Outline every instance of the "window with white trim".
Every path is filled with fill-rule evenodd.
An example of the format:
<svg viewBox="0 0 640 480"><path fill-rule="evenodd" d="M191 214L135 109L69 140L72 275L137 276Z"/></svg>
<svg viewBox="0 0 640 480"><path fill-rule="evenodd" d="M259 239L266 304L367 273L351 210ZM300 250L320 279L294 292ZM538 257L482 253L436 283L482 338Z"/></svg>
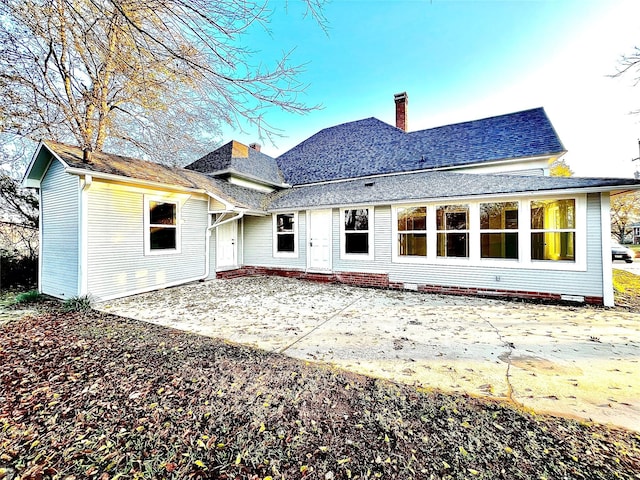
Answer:
<svg viewBox="0 0 640 480"><path fill-rule="evenodd" d="M373 207L360 207L362 208L345 209L341 210L342 217L341 230L342 237L341 246L341 253L343 257L357 259L373 259Z"/></svg>
<svg viewBox="0 0 640 480"><path fill-rule="evenodd" d="M437 257L469 257L469 205L441 205L436 208L437 251Z"/></svg>
<svg viewBox="0 0 640 480"><path fill-rule="evenodd" d="M587 195L563 196L554 197L497 199L492 201L469 201L463 204L422 203L392 206L392 261L397 263L434 264L458 264L465 259L467 265L507 268L551 269L560 270L586 270L587 224Z"/></svg>
<svg viewBox="0 0 640 480"><path fill-rule="evenodd" d="M576 202L574 198L558 200L532 200L530 205L531 225L531 259L537 261L560 261L575 262L576 230Z"/></svg>
<svg viewBox="0 0 640 480"><path fill-rule="evenodd" d="M153 197L145 197L145 254L176 253L180 251L179 203L168 199Z"/></svg>
<svg viewBox="0 0 640 480"><path fill-rule="evenodd" d="M397 207L397 255L400 257L426 257L427 253L427 206L416 206L414 207Z"/></svg>
<svg viewBox="0 0 640 480"><path fill-rule="evenodd" d="M511 202L502 202L482 203L479 205L480 223L480 254L482 259L518 259L519 255L518 208L518 202L513 201Z"/></svg>
<svg viewBox="0 0 640 480"><path fill-rule="evenodd" d="M297 257L298 252L297 225L297 212L290 213L274 214L273 219L274 223L273 228L274 233L273 252L274 257Z"/></svg>

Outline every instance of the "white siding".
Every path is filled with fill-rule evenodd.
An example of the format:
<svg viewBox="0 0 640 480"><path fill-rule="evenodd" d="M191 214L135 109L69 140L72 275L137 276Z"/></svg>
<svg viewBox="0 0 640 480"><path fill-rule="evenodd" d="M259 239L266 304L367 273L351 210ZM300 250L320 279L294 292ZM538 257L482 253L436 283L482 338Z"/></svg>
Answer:
<svg viewBox="0 0 640 480"><path fill-rule="evenodd" d="M79 195L79 177L64 173L64 166L54 159L41 184L41 236L42 240L41 255L40 290L44 293L59 298L70 298L79 294L78 271L78 259L79 245L78 241Z"/></svg>
<svg viewBox="0 0 640 480"><path fill-rule="evenodd" d="M96 300L119 297L194 280L205 275L205 236L207 224L207 209L208 203L206 199L187 195L176 195L181 201L180 225L181 231L181 252L156 255L144 255L144 194L160 195L164 192L130 188L94 180L88 192L88 237L87 241L88 275L88 293Z"/></svg>
<svg viewBox="0 0 640 480"><path fill-rule="evenodd" d="M244 264L250 266L259 266L298 269L306 269L307 244L306 239L306 217L304 212L299 212L297 217L298 223L298 258L274 258L273 253L273 221L271 215L260 217L252 217L248 216L244 217L244 248L243 252Z"/></svg>
<svg viewBox="0 0 640 480"><path fill-rule="evenodd" d="M334 234L333 253L333 261L334 271L381 273L388 273L390 282L453 287L462 287L495 290L525 291L583 296L603 296L601 252L600 194L588 194L587 199L587 270L583 271L550 270L526 268L521 269L463 265L459 266L446 265L393 263L391 251L392 232L391 227L391 210L389 206L375 208L375 248L373 261L340 260L340 224L339 209L333 209L333 230Z"/></svg>

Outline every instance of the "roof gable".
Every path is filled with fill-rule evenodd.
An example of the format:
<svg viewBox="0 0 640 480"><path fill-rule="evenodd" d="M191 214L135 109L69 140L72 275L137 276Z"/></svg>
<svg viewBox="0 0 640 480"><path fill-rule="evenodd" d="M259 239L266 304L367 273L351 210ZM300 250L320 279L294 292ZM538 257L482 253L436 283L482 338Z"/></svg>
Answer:
<svg viewBox="0 0 640 480"><path fill-rule="evenodd" d="M566 151L542 108L408 133L374 118L347 123L322 130L276 159L287 182L296 185L375 175L454 167L521 158L557 155Z"/></svg>
<svg viewBox="0 0 640 480"><path fill-rule="evenodd" d="M210 175L233 174L270 185L279 186L284 185L284 179L277 164L275 159L255 149L236 141L231 141L185 167L187 169Z"/></svg>
<svg viewBox="0 0 640 480"><path fill-rule="evenodd" d="M44 173L42 165L46 162L47 168L52 156L62 162L68 173L92 175L117 181L149 184L162 188L175 188L200 191L207 194L232 208L255 210L261 210L262 199L264 195L239 186L231 185L226 181L210 177L201 173L177 167L173 167L139 159L101 152L93 152L89 161L83 161L83 152L81 148L51 141L45 141L39 146L25 175L25 186L34 186L38 185L26 185L27 178L35 181L40 172Z"/></svg>

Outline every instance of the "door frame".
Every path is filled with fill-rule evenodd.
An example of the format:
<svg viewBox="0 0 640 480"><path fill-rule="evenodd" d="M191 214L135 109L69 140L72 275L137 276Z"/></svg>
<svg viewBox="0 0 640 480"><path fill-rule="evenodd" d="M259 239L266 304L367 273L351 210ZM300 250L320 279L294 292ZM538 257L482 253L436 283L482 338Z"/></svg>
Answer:
<svg viewBox="0 0 640 480"><path fill-rule="evenodd" d="M321 209L319 210L307 210L306 215L306 239L307 243L306 268L307 272L326 273L333 273L333 209ZM328 224L329 228L329 240L328 244L329 250L328 268L325 269L321 268L315 268L311 266L311 238L312 218L313 214L318 214L320 213L325 214L329 220Z"/></svg>
<svg viewBox="0 0 640 480"><path fill-rule="evenodd" d="M220 266L219 262L220 244L220 227L228 225L224 224L216 228L216 249L215 256L216 254L215 270L220 271L229 270L238 268L238 220L233 220L228 223L233 227L232 237L233 255L232 264Z"/></svg>

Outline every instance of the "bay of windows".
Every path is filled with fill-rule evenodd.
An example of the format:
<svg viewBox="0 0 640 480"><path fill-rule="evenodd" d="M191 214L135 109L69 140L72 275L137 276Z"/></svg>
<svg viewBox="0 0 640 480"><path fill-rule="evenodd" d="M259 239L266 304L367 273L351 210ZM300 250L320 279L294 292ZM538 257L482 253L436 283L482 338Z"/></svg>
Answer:
<svg viewBox="0 0 640 480"><path fill-rule="evenodd" d="M449 259L467 259L477 265L523 265L543 264L552 269L554 265L572 264L578 267L584 263L584 252L581 256L576 253L585 249L586 206L583 198L496 201L490 202L470 202L466 204L428 204L393 207L393 260L399 262L437 262Z"/></svg>

